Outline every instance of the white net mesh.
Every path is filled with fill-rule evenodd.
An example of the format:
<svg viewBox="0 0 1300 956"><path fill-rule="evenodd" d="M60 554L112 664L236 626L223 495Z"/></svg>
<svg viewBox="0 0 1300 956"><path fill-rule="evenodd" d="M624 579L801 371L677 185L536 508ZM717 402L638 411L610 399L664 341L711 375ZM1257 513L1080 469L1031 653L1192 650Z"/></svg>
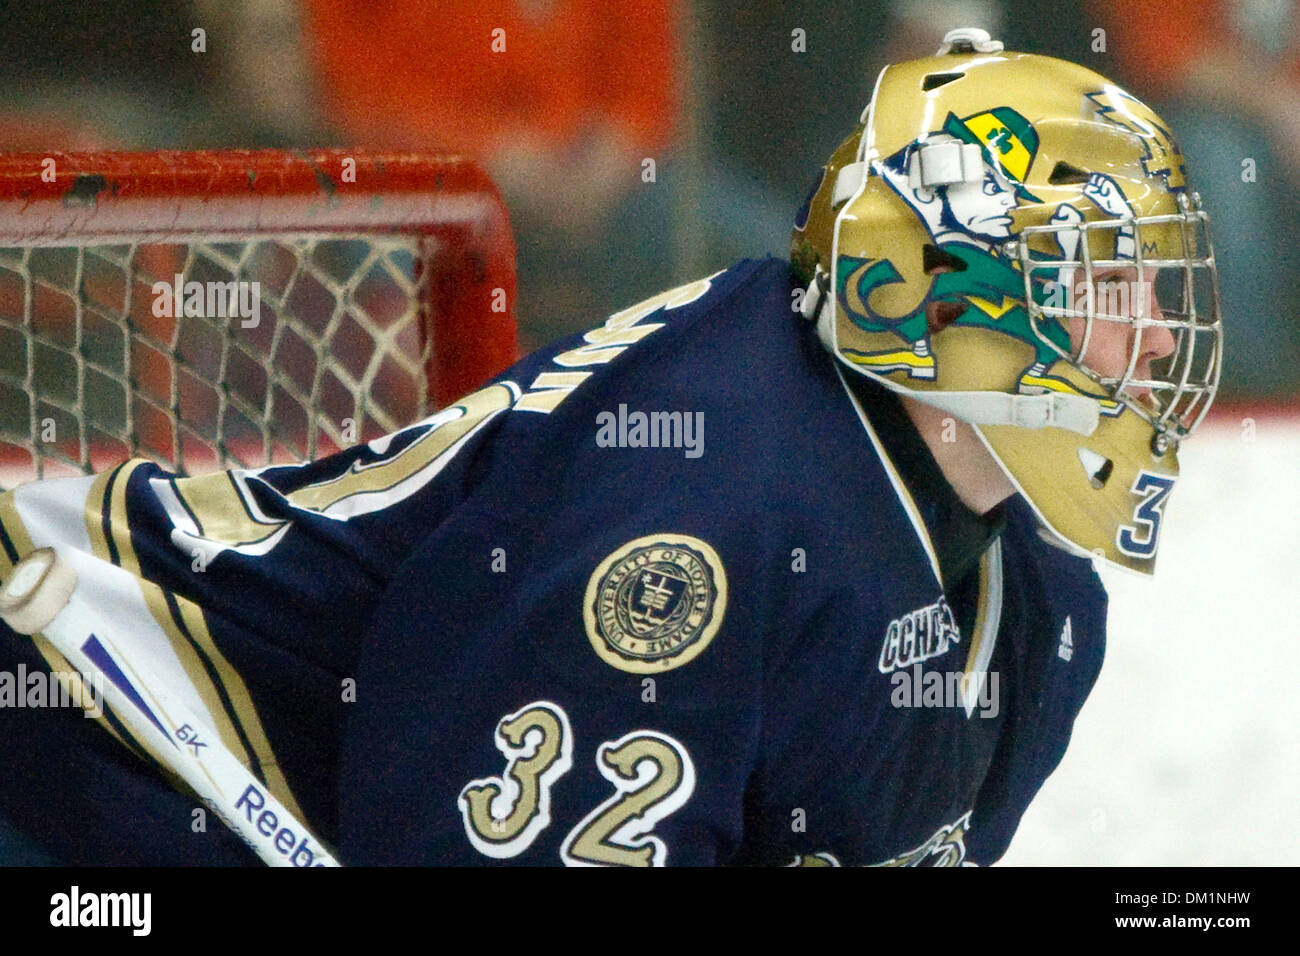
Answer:
<svg viewBox="0 0 1300 956"><path fill-rule="evenodd" d="M412 423L430 410L425 365L431 340L421 325L422 288L429 273L417 267L418 241L400 236L279 237L215 243L90 245L50 248L0 248L0 490L33 478L97 471L132 456L145 456L184 473L310 459ZM174 288L179 274L184 301L173 308L157 282ZM223 307L230 290L242 296L238 315ZM259 321L251 325L254 300Z"/></svg>

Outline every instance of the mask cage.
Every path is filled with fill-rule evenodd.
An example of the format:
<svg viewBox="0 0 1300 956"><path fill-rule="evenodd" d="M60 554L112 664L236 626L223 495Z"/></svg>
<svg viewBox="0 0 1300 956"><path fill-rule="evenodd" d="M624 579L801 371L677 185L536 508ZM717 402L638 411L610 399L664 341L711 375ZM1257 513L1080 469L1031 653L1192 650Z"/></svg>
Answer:
<svg viewBox="0 0 1300 956"><path fill-rule="evenodd" d="M1074 220L1024 227L1012 245L1024 277L1027 314L1035 335L1061 357L1099 385L1109 397L1124 402L1156 429L1159 443L1176 442L1189 435L1208 413L1219 383L1222 359L1222 330L1217 273L1210 235L1208 214L1201 209L1198 195L1178 194L1179 213L1143 217L1131 216L1089 222ZM1122 375L1105 375L1084 362L1101 321L1122 323L1133 330ZM1183 256L1165 259L1143 256L1143 228L1178 226ZM1145 330L1167 328L1174 341L1169 355L1151 360L1149 378L1137 377ZM1072 350L1061 349L1044 331L1048 323L1058 323L1069 331L1071 318L1084 321L1082 334ZM1063 250L1077 250L1077 254L1064 260L1034 258L1029 249L1032 236L1050 235ZM1091 253L1095 233L1111 232L1116 259L1093 259ZM1097 277L1122 269L1123 276L1099 282ZM1129 295L1110 295L1114 287L1128 287Z"/></svg>

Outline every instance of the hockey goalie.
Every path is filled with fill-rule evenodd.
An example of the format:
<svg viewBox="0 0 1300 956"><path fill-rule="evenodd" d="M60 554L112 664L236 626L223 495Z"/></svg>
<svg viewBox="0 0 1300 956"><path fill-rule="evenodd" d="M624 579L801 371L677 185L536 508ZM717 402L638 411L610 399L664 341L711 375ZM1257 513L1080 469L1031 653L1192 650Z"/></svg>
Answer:
<svg viewBox="0 0 1300 956"><path fill-rule="evenodd" d="M1216 389L1222 341L1208 228L1174 136L1145 104L1090 70L1046 57L1007 53L981 30L953 30L936 56L886 67L859 122L827 162L794 224L791 260L746 261L618 312L592 331L541 350L430 419L314 463L183 477L135 460L98 475L31 484L0 497L0 570L7 574L2 668L105 684L98 717L67 708L0 708L0 812L64 864L256 863L614 865L948 865L993 863L1004 853L1026 807L1059 761L1102 662L1107 601L1093 561L1152 573L1181 444L1205 415Z"/></svg>

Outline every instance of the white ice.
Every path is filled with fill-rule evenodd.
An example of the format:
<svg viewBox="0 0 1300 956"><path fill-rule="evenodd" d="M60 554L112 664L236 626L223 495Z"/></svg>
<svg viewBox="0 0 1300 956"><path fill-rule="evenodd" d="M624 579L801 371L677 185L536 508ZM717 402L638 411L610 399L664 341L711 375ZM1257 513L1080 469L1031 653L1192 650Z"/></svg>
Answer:
<svg viewBox="0 0 1300 956"><path fill-rule="evenodd" d="M1066 757L1029 809L1002 863L1017 865L1293 865L1300 856L1300 768L1300 415L1276 413L1254 419L1253 437L1248 413L1216 416L1180 452L1183 478L1169 500L1156 577L1150 580L1120 572L1102 572L1111 597L1107 655L1100 678L1080 716Z"/></svg>

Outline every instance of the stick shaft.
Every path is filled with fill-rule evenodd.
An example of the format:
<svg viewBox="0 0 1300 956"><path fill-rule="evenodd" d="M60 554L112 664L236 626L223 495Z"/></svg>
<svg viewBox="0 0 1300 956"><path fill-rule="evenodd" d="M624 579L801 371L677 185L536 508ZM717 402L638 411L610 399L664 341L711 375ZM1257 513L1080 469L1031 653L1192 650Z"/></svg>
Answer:
<svg viewBox="0 0 1300 956"><path fill-rule="evenodd" d="M101 683L105 700L132 735L163 764L181 777L221 820L271 866L339 866L323 845L224 744L206 720L200 719L150 670L147 664L120 642L96 611L76 594L76 573L50 549L42 549L17 565L0 595L0 608L6 622L24 634L41 633L80 673Z"/></svg>

